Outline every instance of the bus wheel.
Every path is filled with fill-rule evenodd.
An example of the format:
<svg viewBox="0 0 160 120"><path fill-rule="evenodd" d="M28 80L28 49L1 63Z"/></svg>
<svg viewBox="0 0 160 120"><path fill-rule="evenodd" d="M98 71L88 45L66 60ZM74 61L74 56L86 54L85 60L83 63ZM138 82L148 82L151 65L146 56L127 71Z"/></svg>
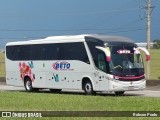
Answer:
<svg viewBox="0 0 160 120"><path fill-rule="evenodd" d="M89 81L87 81L83 84L83 88L86 94L88 95L92 95L96 93L97 92L93 91L93 87L91 82Z"/></svg>
<svg viewBox="0 0 160 120"><path fill-rule="evenodd" d="M50 92L55 93L61 93L62 90L60 89L50 89Z"/></svg>
<svg viewBox="0 0 160 120"><path fill-rule="evenodd" d="M114 93L117 95L123 95L125 91L118 91Z"/></svg>
<svg viewBox="0 0 160 120"><path fill-rule="evenodd" d="M31 82L30 78L26 78L24 82L24 86L26 91L29 92L33 92L34 90L32 86L32 80Z"/></svg>

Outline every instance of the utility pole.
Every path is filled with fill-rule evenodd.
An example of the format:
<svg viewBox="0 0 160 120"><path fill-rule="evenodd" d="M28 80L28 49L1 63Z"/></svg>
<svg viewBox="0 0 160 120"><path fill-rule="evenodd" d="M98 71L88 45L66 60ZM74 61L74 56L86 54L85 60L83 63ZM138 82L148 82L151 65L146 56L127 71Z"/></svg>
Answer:
<svg viewBox="0 0 160 120"><path fill-rule="evenodd" d="M150 35L151 29L150 30L151 25L151 16L150 18L151 12L151 8L150 10L151 6L150 8L151 4L150 6L150 0L148 0L147 5L147 48L150 53L150 43L151 33ZM146 75L148 81L150 78L150 61L148 61L147 64L147 77Z"/></svg>
<svg viewBox="0 0 160 120"><path fill-rule="evenodd" d="M151 7L151 0L147 0L146 3L147 1L147 7L145 7L147 12L147 48L150 53L150 46L151 32L151 15L153 8L152 10L150 9L154 7ZM147 61L147 73L145 74L147 74L146 78L148 79L146 80L150 79L150 61Z"/></svg>
<svg viewBox="0 0 160 120"><path fill-rule="evenodd" d="M150 18L151 12L151 7L150 0L148 0L147 5L147 49L150 50L150 45L151 33L150 34L151 30L150 28L151 26L151 16Z"/></svg>

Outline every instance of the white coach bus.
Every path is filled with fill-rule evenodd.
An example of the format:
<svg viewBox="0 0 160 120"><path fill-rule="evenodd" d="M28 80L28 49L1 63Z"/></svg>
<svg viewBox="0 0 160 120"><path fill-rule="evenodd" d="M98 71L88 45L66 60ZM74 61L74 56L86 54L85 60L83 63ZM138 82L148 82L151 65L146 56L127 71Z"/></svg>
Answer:
<svg viewBox="0 0 160 120"><path fill-rule="evenodd" d="M143 61L140 52L143 51L146 53L146 60L148 61L150 57L148 52L146 49L137 47L135 43L127 38L116 36L94 35L75 35L73 36L58 36L48 37L44 39L26 41L12 42L6 44L6 82L8 85L19 86L24 86L27 92L36 91L40 89L49 89L53 92L59 92L63 89L78 90L84 90L86 94L93 94L97 92L115 92L115 94L122 94L126 91L144 90L146 84Z"/></svg>

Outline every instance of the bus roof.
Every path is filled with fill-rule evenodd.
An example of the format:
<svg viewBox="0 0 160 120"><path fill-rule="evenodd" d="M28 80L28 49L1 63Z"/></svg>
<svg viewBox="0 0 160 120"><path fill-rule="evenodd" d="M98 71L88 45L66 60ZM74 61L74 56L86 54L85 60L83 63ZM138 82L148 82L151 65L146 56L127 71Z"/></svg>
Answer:
<svg viewBox="0 0 160 120"><path fill-rule="evenodd" d="M108 43L115 42L113 43L118 42L118 43L121 42L130 43L134 43L133 41L127 38L118 36L101 35L95 34L83 34L81 35L75 35L59 36L52 36L42 39L32 40L24 41L10 42L6 44L6 46L11 45L18 45L33 44L38 44L53 43L57 43L72 42L83 42L85 41L85 37L98 39L104 41L102 42L107 42L105 43L110 42Z"/></svg>
<svg viewBox="0 0 160 120"><path fill-rule="evenodd" d="M85 37L91 38L95 38L103 41L104 42L109 43L116 42L120 43L121 42L125 43L123 42L128 43L135 43L133 41L125 37L117 36L101 35L89 35L91 36L87 36Z"/></svg>

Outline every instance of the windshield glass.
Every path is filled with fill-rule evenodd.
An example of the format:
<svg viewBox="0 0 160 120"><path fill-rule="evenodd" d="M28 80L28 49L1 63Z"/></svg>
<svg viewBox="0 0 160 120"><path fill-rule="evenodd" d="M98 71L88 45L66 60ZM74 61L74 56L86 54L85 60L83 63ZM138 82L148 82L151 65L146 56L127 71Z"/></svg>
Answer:
<svg viewBox="0 0 160 120"><path fill-rule="evenodd" d="M139 76L144 74L144 68L142 58L140 54L141 53L139 53L135 51L135 47L133 46L112 46L114 47L110 47L111 51L111 60L109 64L110 68L110 72L114 75L121 76Z"/></svg>

